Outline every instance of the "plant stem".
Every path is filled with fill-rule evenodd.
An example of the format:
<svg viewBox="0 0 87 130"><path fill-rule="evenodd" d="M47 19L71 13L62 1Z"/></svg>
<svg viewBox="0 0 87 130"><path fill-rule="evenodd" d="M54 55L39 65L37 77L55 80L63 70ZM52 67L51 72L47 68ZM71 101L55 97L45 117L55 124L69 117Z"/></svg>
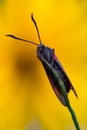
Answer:
<svg viewBox="0 0 87 130"><path fill-rule="evenodd" d="M51 71L55 78L58 82L58 83L60 86L61 91L66 103L66 105L70 113L76 128L76 130L80 130L80 127L75 114L70 104L67 93L65 87L65 86L62 80L58 74L55 70L55 69L51 67L49 63L42 57L39 57L44 64L46 64L46 65L50 71Z"/></svg>

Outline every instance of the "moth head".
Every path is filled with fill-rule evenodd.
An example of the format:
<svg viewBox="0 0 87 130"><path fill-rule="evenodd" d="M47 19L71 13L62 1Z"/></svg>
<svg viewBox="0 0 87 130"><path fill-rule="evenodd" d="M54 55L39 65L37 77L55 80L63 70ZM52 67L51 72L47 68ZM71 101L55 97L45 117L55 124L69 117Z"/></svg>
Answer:
<svg viewBox="0 0 87 130"><path fill-rule="evenodd" d="M43 44L39 44L37 48L37 50L39 53L43 53L44 49L46 48Z"/></svg>

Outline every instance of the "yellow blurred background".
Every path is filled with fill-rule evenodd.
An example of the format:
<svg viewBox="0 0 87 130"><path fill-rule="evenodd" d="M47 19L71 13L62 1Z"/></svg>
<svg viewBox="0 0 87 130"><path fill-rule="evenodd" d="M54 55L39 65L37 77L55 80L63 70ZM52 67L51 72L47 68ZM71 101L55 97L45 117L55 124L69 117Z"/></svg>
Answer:
<svg viewBox="0 0 87 130"><path fill-rule="evenodd" d="M0 0L0 130L74 130L75 128L69 112L68 112L67 108L62 105L59 101L54 93L48 80L44 70L40 62L36 56L36 46L9 38L4 36L7 34L13 34L19 37L39 43L35 27L31 20L31 14L33 11L34 17L37 22L42 40L44 44L52 48L55 48L55 52L57 56L60 60L68 75L79 97L78 101L72 92L69 93L69 97L71 105L76 113L80 126L82 130L87 130L87 1L85 0L61 0L63 1L55 0L46 0L42 1L38 0Z"/></svg>

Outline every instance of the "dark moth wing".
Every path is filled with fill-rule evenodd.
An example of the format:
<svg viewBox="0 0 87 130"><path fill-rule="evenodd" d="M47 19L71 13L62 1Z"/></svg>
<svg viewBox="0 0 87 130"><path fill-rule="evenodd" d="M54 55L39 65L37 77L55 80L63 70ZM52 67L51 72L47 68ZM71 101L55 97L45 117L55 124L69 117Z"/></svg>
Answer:
<svg viewBox="0 0 87 130"><path fill-rule="evenodd" d="M47 68L45 64L43 64L43 61L42 63L47 75L52 87L56 95L60 101L65 107L66 105L66 103L64 98L61 92L60 87L58 83L55 79L53 75L49 69Z"/></svg>
<svg viewBox="0 0 87 130"><path fill-rule="evenodd" d="M64 98L61 92L59 84L58 85L57 80L56 82L54 78L51 73L51 71L49 74L49 70L44 67L49 80L54 91L56 95L60 101L65 107L66 105L66 103ZM43 66L44 66L44 65L43 64Z"/></svg>
<svg viewBox="0 0 87 130"><path fill-rule="evenodd" d="M66 88L66 89L67 94L70 90L71 88L76 96L77 98L77 96L76 92L71 83L62 66L59 61L54 54L53 54L49 56L52 57L49 59L51 59L49 63L50 64L52 68L54 68L62 80ZM38 57L42 63L47 75L50 82L54 91L61 103L65 106L66 106L66 103L64 98L61 92L61 90L57 80L55 78L51 71L52 70L48 70L50 69L45 65L47 64L43 63L38 54ZM46 54L46 59L48 62L49 57L48 59ZM48 49L47 50L48 52Z"/></svg>
<svg viewBox="0 0 87 130"><path fill-rule="evenodd" d="M73 86L72 85L72 84L69 79L64 69L56 56L54 54L54 60L58 66L60 70L61 75L60 73L60 75L63 81L66 88L66 91L69 92L70 90L71 89L74 93L77 98L78 98L77 94Z"/></svg>

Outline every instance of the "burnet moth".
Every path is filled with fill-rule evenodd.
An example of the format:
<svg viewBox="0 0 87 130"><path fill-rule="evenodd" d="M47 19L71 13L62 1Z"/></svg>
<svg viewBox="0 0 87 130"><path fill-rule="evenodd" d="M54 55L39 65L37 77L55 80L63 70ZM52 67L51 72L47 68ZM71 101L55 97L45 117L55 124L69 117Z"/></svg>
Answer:
<svg viewBox="0 0 87 130"><path fill-rule="evenodd" d="M40 44L38 44L34 42L22 39L14 36L15 35L7 34L6 36L12 37L12 38L23 41L31 43L37 46L37 50L36 51L38 59L40 60L45 70L49 80L54 91L61 103L65 106L66 106L66 103L61 91L60 87L57 80L55 78L51 71L48 67L42 60L43 57L50 65L52 69L53 67L55 70L56 71L63 82L67 93L71 90L72 90L77 98L78 98L78 97L75 90L70 81L67 75L64 70L64 69L58 59L55 54L54 49L52 49L48 47L43 44L42 43L39 32L37 24L34 18L33 19L33 14L31 14L31 18L36 28Z"/></svg>

